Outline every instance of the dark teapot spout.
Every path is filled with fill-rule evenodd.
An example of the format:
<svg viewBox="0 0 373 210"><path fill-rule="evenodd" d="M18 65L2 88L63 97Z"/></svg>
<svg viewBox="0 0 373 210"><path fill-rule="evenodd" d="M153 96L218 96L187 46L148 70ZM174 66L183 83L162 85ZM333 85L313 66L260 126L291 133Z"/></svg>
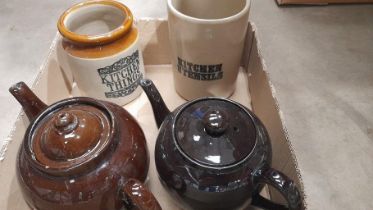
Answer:
<svg viewBox="0 0 373 210"><path fill-rule="evenodd" d="M9 88L9 92L13 95L22 106L29 120L31 121L35 119L37 115L47 108L47 105L42 102L30 89L24 82L18 82Z"/></svg>
<svg viewBox="0 0 373 210"><path fill-rule="evenodd" d="M142 87L146 94L150 102L153 109L154 114L156 122L158 128L160 127L164 120L170 113L170 112L163 100L159 92L151 80L147 79L144 79L140 80L140 86Z"/></svg>

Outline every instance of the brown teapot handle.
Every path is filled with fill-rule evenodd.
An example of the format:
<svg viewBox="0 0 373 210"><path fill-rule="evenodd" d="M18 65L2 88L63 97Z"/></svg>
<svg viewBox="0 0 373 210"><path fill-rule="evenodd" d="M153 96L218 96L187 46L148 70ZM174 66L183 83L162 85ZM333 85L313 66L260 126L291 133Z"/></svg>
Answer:
<svg viewBox="0 0 373 210"><path fill-rule="evenodd" d="M162 209L158 202L151 192L139 181L131 178L125 184L122 188L122 198L126 206L126 207L130 208L137 207L137 209L142 210L160 210Z"/></svg>
<svg viewBox="0 0 373 210"><path fill-rule="evenodd" d="M302 199L300 193L297 188L293 181L287 177L287 176L273 168L266 168L268 169L262 170L258 173L256 177L258 182L268 184L278 190L284 197L288 203L288 207L282 206L284 205L274 203L266 198L260 196L259 193L252 197L252 205L265 209L272 210L301 210L303 205L302 204Z"/></svg>

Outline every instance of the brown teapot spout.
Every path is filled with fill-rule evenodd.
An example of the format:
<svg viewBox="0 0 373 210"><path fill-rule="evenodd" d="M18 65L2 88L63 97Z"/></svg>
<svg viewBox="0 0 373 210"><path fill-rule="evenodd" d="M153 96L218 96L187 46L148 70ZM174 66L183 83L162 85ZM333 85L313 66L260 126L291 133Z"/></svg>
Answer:
<svg viewBox="0 0 373 210"><path fill-rule="evenodd" d="M157 126L159 128L164 120L170 113L169 109L168 109L163 100L159 92L151 80L147 79L141 79L139 83L145 92L150 102L153 109L154 114Z"/></svg>
<svg viewBox="0 0 373 210"><path fill-rule="evenodd" d="M47 105L42 102L30 89L24 82L18 82L9 88L9 92L13 95L22 106L29 120L31 121L35 119L37 115L47 108Z"/></svg>

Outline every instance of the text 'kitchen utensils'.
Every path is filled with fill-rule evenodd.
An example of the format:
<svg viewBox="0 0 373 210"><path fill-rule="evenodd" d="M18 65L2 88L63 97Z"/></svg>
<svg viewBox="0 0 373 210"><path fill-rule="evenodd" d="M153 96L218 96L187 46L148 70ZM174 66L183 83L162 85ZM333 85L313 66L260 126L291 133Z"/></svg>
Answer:
<svg viewBox="0 0 373 210"><path fill-rule="evenodd" d="M175 85L176 90L184 99L191 100L200 97L212 96L229 97L235 90L237 76L240 65L248 23L250 0L167 0L169 28L169 34L172 51L172 60Z"/></svg>

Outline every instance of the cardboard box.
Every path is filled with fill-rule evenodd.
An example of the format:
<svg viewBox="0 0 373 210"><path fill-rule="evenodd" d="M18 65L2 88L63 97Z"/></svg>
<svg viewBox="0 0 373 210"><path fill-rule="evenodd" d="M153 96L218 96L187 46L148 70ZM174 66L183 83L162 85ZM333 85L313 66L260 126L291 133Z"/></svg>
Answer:
<svg viewBox="0 0 373 210"><path fill-rule="evenodd" d="M242 59L243 67L239 74L237 85L237 89L231 99L251 108L256 113L266 126L272 141L273 155L273 167L281 171L294 180L304 196L304 189L300 173L297 169L296 158L293 153L291 143L286 134L286 129L283 125L279 108L275 96L275 90L269 79L262 59L253 27L249 24L245 49ZM172 68L170 63L170 52L167 21L161 20L139 20L138 24L141 36L140 41L143 53L146 71L146 77L152 79L160 91L166 104L172 110L185 102L173 89ZM11 140L8 146L5 158L0 164L0 195L0 209L17 210L29 209L23 199L15 174L16 159L18 150L29 122L24 114L20 113L10 136ZM147 185L156 196L164 210L174 210L181 209L175 201L165 190L161 185L158 179L153 156L156 137L158 133L150 104L144 92L139 98L124 107L137 119L140 125L144 130L151 158ZM32 87L37 96L47 104L75 95L79 95L79 90L72 86L71 76L63 72L57 62L56 51L59 35L57 35L52 45L49 55ZM276 201L282 201L282 197L274 190L265 188L264 195Z"/></svg>
<svg viewBox="0 0 373 210"><path fill-rule="evenodd" d="M317 5L332 4L338 4L357 3L373 3L373 0L277 0L277 2L279 5L296 4L313 4Z"/></svg>

